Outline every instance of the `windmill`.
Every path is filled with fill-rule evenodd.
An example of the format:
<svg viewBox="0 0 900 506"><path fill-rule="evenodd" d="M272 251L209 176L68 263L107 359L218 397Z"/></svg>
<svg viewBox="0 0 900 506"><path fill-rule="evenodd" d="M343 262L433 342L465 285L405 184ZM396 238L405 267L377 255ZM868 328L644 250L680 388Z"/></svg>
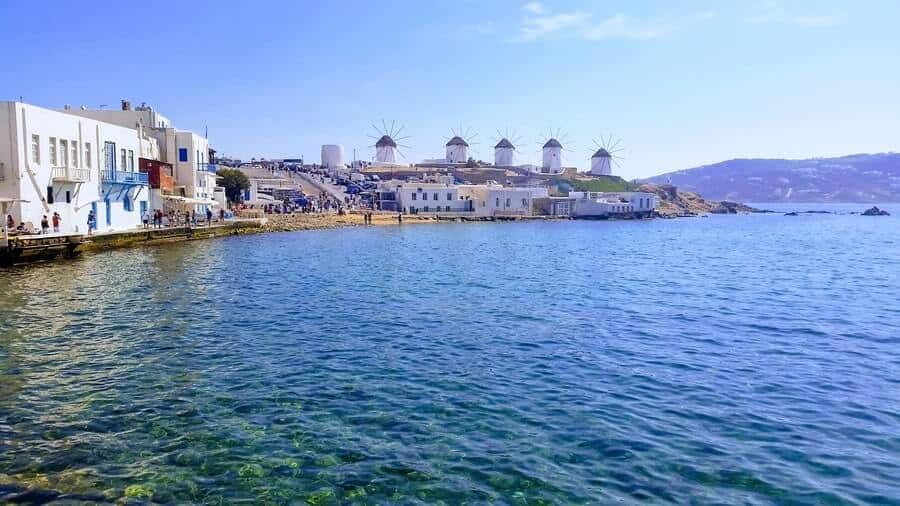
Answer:
<svg viewBox="0 0 900 506"><path fill-rule="evenodd" d="M451 136L449 140L446 144L446 155L445 159L447 163L466 163L469 157L468 150L470 146L474 146L479 143L475 141L479 135L468 128L464 129L461 126L458 130L454 129L451 130Z"/></svg>
<svg viewBox="0 0 900 506"><path fill-rule="evenodd" d="M542 161L541 172L557 174L562 172L562 152L565 149L563 143L570 144L565 133L558 129L554 132L551 128L547 135L542 137L547 139L542 145Z"/></svg>
<svg viewBox="0 0 900 506"><path fill-rule="evenodd" d="M591 158L591 168L590 175L607 176L612 175L612 165L615 164L617 168L621 167L620 160L624 160L619 154L624 148L620 147L621 139L613 139L612 133L605 138L601 136L599 143L596 139L593 141L596 149Z"/></svg>
<svg viewBox="0 0 900 506"><path fill-rule="evenodd" d="M495 160L494 165L498 167L510 167L514 166L514 157L516 149L515 145L522 139L513 132L511 135L508 129L503 133L497 130L497 137L498 141L494 147L494 156Z"/></svg>
<svg viewBox="0 0 900 506"><path fill-rule="evenodd" d="M398 129L394 120L388 125L385 120L381 120L381 128L374 124L372 126L376 134L370 134L369 137L375 140L376 155L375 159L377 163L388 164L392 164L396 163L396 155L398 154L405 159L405 157L399 148L409 149L409 146L400 143L405 140L410 138L410 136L402 136L405 127L401 124Z"/></svg>

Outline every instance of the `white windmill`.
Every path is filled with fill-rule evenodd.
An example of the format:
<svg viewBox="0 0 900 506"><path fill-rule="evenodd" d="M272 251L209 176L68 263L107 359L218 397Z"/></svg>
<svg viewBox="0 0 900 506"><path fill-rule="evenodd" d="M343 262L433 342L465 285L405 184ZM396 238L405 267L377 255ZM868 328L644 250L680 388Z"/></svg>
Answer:
<svg viewBox="0 0 900 506"><path fill-rule="evenodd" d="M515 144L519 142L519 138L514 135L516 134L510 135L508 129L503 135L498 129L497 136L499 140L494 147L494 165L497 167L510 167L514 166L514 157L516 149Z"/></svg>
<svg viewBox="0 0 900 506"><path fill-rule="evenodd" d="M376 150L375 162L383 164L393 164L397 163L397 155L406 158L399 149L400 147L409 148L407 146L397 143L409 138L409 136L401 136L405 126L396 127L395 121L391 122L390 127L383 119L381 128L373 124L372 126L377 135L369 135L370 138L376 139L374 146Z"/></svg>
<svg viewBox="0 0 900 506"><path fill-rule="evenodd" d="M622 158L617 154L624 149L620 147L621 139L613 140L611 133L607 138L601 137L600 141L594 140L596 150L591 158L591 165L590 174L598 176L608 176L612 175L612 165L620 166L619 162Z"/></svg>
<svg viewBox="0 0 900 506"><path fill-rule="evenodd" d="M562 153L564 148L560 139L564 138L559 129L555 133L551 130L548 135L548 140L542 144L542 159L541 172L546 173L557 174L562 172Z"/></svg>
<svg viewBox="0 0 900 506"><path fill-rule="evenodd" d="M445 159L447 163L467 163L469 156L468 150L470 146L478 143L474 141L477 137L477 133L473 133L468 128L464 130L460 126L460 130L451 130L451 137L446 144L446 154Z"/></svg>

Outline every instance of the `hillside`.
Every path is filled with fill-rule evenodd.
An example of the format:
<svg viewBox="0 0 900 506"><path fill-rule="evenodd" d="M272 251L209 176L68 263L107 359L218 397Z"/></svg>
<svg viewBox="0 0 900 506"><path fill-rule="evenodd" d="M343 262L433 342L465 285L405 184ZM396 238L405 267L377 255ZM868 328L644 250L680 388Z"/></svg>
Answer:
<svg viewBox="0 0 900 506"><path fill-rule="evenodd" d="M706 199L751 202L858 202L863 203L900 202L900 153L862 154L833 158L822 158L802 160L767 159L737 159L665 174L647 179L642 182L676 185L679 189L699 193Z"/></svg>

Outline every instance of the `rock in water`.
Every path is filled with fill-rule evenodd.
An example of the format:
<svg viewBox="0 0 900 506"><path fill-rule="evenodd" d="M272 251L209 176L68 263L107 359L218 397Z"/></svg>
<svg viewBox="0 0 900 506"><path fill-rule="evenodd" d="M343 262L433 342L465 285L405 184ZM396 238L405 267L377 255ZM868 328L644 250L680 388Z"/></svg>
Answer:
<svg viewBox="0 0 900 506"><path fill-rule="evenodd" d="M876 205L862 213L863 216L890 216L890 213L884 210L879 209Z"/></svg>
<svg viewBox="0 0 900 506"><path fill-rule="evenodd" d="M788 212L790 213L785 213L785 216L798 216L800 215L796 212Z"/></svg>

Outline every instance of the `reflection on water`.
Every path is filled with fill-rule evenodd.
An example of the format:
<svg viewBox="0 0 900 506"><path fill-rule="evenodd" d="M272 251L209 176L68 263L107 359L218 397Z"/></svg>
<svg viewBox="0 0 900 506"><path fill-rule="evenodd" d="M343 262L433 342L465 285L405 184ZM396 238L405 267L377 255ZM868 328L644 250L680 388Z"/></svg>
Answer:
<svg viewBox="0 0 900 506"><path fill-rule="evenodd" d="M324 231L237 238L114 252L68 261L0 272L0 482L163 502L445 502L571 503L642 500L682 502L888 502L899 497L900 435L900 311L895 303L900 267L900 223L894 217L878 222L855 216L810 216L799 219L770 215L633 223L490 224Z"/></svg>

